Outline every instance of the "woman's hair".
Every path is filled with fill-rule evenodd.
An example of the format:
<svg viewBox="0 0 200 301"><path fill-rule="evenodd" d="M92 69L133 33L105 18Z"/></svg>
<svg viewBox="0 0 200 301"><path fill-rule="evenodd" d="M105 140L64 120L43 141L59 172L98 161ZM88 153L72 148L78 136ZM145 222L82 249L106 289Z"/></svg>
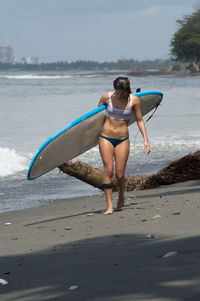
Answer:
<svg viewBox="0 0 200 301"><path fill-rule="evenodd" d="M113 83L114 89L117 90L119 89L127 91L127 93L131 94L132 93L131 91L129 79L126 77L119 77L117 78L113 81Z"/></svg>

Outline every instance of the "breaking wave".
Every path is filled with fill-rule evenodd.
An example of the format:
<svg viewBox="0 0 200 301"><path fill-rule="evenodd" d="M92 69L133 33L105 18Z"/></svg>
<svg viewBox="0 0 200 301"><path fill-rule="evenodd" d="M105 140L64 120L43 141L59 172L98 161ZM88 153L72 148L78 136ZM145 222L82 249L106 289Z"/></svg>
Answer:
<svg viewBox="0 0 200 301"><path fill-rule="evenodd" d="M28 167L30 160L28 157L21 154L17 153L15 149L4 148L0 147L0 177L3 177L12 175L22 171L28 168Z"/></svg>
<svg viewBox="0 0 200 301"><path fill-rule="evenodd" d="M56 79L69 78L73 77L71 75L59 74L48 74L50 75L44 74L45 75L41 74L42 75L38 74L29 74L25 75L26 74L22 75L0 75L1 78L14 79Z"/></svg>
<svg viewBox="0 0 200 301"><path fill-rule="evenodd" d="M176 136L168 137L163 138L158 137L152 140L152 142L150 138L151 150L150 158L148 155L148 160L152 160L150 161L162 165L164 161L172 161L177 158L196 151L200 149L200 138L199 136L187 138L184 139ZM14 149L0 147L0 177L10 176L23 171L27 171L32 158L34 154L26 153L28 154L19 153ZM98 167L102 165L102 161L99 152L98 145L78 157L78 159L90 165ZM134 162L135 158L139 164L143 162L145 154L143 144L143 140L139 139L135 142L132 138L130 149L130 160Z"/></svg>

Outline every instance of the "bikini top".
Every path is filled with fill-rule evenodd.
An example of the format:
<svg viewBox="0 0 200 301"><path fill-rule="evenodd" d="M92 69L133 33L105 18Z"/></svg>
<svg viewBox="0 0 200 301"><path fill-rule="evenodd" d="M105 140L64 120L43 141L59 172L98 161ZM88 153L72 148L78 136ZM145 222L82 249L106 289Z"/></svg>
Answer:
<svg viewBox="0 0 200 301"><path fill-rule="evenodd" d="M112 92L109 92L109 102L107 106L105 115L110 118L117 120L128 120L131 118L132 110L133 96L134 95L130 94L130 103L128 109L124 110L121 110L116 108L112 105L111 96Z"/></svg>

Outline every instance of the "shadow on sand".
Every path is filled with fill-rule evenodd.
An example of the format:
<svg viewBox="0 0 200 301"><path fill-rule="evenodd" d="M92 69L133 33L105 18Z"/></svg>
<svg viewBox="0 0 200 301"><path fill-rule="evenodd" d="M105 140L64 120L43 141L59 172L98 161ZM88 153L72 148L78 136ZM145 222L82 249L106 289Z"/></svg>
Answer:
<svg viewBox="0 0 200 301"><path fill-rule="evenodd" d="M114 235L109 236L82 240L60 245L42 251L38 253L33 253L16 256L0 257L0 278L5 278L8 282L8 286L0 286L0 301L51 300L57 301L72 300L83 300L87 301L104 300L151 300L196 301L200 300L200 237L195 237L176 240L170 240L166 238L152 239L148 239L139 235ZM169 251L176 251L179 253L173 257L165 258L161 257ZM71 285L78 285L79 289L72 291L68 290Z"/></svg>

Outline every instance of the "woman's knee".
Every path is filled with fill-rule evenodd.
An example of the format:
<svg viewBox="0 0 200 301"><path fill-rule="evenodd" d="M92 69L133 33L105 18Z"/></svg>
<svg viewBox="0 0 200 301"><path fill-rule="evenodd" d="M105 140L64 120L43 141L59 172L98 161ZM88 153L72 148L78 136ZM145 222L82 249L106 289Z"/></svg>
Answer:
<svg viewBox="0 0 200 301"><path fill-rule="evenodd" d="M120 170L117 170L116 173L116 177L118 181L119 181L124 179L124 171Z"/></svg>
<svg viewBox="0 0 200 301"><path fill-rule="evenodd" d="M111 168L106 168L105 171L105 176L111 180L112 180L113 176L113 169Z"/></svg>

